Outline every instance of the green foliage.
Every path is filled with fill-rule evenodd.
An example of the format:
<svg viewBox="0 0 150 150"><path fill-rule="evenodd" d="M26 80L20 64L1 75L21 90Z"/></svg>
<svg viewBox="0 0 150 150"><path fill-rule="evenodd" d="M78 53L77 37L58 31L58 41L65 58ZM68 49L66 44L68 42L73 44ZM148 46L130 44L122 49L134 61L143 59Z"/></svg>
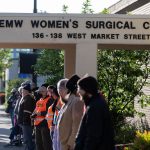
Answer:
<svg viewBox="0 0 150 150"><path fill-rule="evenodd" d="M105 8L102 10L103 11L99 13L103 14L110 14L109 10L106 8Z"/></svg>
<svg viewBox="0 0 150 150"><path fill-rule="evenodd" d="M133 144L132 148L128 149L131 150L149 150L150 148L150 132L149 131L145 131L143 132L137 131L136 133L136 137L134 141L134 146Z"/></svg>
<svg viewBox="0 0 150 150"><path fill-rule="evenodd" d="M92 8L91 9L92 4L91 6L91 0L85 0L85 2L83 2L82 11L83 14L93 14L94 12ZM67 13L69 7L67 5L63 5L62 8L63 13Z"/></svg>
<svg viewBox="0 0 150 150"><path fill-rule="evenodd" d="M63 5L63 10L62 8L63 13L67 13L69 7L67 5Z"/></svg>
<svg viewBox="0 0 150 150"><path fill-rule="evenodd" d="M118 130L115 137L115 141L117 141L117 144L120 144L133 143L134 139L135 139L136 131L137 130L135 126L127 123L125 123L125 124L121 126L119 132Z"/></svg>
<svg viewBox="0 0 150 150"><path fill-rule="evenodd" d="M85 0L84 4L83 2L82 13L85 14L93 14L94 11L90 8L91 6L91 1L89 0Z"/></svg>
<svg viewBox="0 0 150 150"><path fill-rule="evenodd" d="M47 82L50 84L56 84L59 79L63 78L64 70L64 55L63 51L59 50L54 50L46 49L41 51L41 54L37 60L37 64L34 66L35 72L39 75L47 76L48 77Z"/></svg>
<svg viewBox="0 0 150 150"><path fill-rule="evenodd" d="M22 85L20 84L26 80L22 79L16 78L18 79L9 80L7 83L8 87L6 93L6 95L7 99L10 95L12 89L15 88L17 89Z"/></svg>
<svg viewBox="0 0 150 150"><path fill-rule="evenodd" d="M150 52L147 50L136 50L138 51L132 50L98 50L98 61L98 79L101 88L104 93L112 113L115 129L118 130L124 123L124 119L128 116L132 116L134 113L134 100L135 96L139 95L141 97L145 94L142 92L142 88L147 84L148 75L150 74ZM141 103L141 104L145 102L143 99L138 101Z"/></svg>
<svg viewBox="0 0 150 150"><path fill-rule="evenodd" d="M12 51L9 49L0 49L0 77L2 77L3 73L3 71L11 65L10 52Z"/></svg>

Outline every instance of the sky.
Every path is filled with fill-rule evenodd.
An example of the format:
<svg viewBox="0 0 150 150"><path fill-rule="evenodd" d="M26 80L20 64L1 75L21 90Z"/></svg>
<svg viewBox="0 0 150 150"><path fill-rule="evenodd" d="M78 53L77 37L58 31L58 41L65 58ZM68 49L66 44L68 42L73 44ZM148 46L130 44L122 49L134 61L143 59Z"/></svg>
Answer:
<svg viewBox="0 0 150 150"><path fill-rule="evenodd" d="M37 6L38 12L56 13L62 13L62 7L63 5L67 5L69 7L67 12L70 13L81 13L83 4L84 1L85 3L85 0L37 0ZM33 6L34 0L0 0L0 13L32 13L33 11ZM120 0L91 0L91 9L94 10L94 13L98 13L102 11L104 8L108 8L110 6L119 1Z"/></svg>

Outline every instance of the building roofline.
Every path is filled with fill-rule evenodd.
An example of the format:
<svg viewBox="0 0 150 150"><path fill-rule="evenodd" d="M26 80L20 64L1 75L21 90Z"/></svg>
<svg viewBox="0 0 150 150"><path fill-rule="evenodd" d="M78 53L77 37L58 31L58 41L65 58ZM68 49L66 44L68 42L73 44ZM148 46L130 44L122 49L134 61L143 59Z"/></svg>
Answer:
<svg viewBox="0 0 150 150"><path fill-rule="evenodd" d="M108 9L110 12L110 13L125 14L128 12L130 12L146 4L150 2L150 0L121 0L119 1L113 5L108 8Z"/></svg>

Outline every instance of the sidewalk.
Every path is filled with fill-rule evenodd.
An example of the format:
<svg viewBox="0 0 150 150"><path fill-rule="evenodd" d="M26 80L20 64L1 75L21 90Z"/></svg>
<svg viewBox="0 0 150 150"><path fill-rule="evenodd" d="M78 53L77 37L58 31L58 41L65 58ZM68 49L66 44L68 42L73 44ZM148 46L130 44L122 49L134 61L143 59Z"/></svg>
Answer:
<svg viewBox="0 0 150 150"><path fill-rule="evenodd" d="M5 146L9 143L9 139L11 124L11 122L8 114L6 114L4 110L4 106L2 105L0 105L0 150L10 150L8 149L15 150L24 150L24 147L22 146L17 146L19 147L15 146L7 146L7 147Z"/></svg>

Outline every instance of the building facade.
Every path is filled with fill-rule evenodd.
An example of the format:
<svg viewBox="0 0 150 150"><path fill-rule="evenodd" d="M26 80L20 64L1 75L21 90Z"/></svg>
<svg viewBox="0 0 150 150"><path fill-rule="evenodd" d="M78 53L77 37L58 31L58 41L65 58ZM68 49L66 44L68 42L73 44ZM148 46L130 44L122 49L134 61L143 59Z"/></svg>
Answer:
<svg viewBox="0 0 150 150"><path fill-rule="evenodd" d="M149 10L150 8L150 1L148 0L121 0L119 1L113 5L108 8L109 12L112 14L125 14L129 13L134 14L141 14L139 15L143 14L145 15L146 14L150 14Z"/></svg>
<svg viewBox="0 0 150 150"><path fill-rule="evenodd" d="M10 63L12 63L11 67L7 68L5 72L5 83L3 86L2 89L4 89L4 85L5 85L5 86L7 90L7 85L8 81L15 79L21 79L28 80L32 82L33 78L33 75L29 73L21 73L20 70L20 54L33 54L33 49L12 49L11 52L11 58L12 62ZM37 86L40 86L46 79L46 77L38 76L37 79ZM31 60L27 60L25 61L29 61Z"/></svg>

